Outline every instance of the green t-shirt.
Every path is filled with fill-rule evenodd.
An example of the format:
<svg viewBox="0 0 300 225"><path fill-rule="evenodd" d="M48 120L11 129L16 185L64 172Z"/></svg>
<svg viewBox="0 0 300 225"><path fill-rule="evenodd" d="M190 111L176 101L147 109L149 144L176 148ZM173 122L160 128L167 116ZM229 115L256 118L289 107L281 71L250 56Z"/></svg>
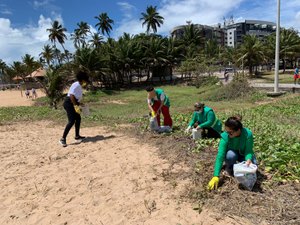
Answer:
<svg viewBox="0 0 300 225"><path fill-rule="evenodd" d="M218 151L215 163L214 172L214 176L219 176L220 172L228 150L232 150L236 152L245 157L245 160L249 160L248 159L252 160L254 155L253 148L253 135L251 131L247 128L243 128L240 136L238 137L230 138L227 132L223 132L221 135L221 139L220 139Z"/></svg>
<svg viewBox="0 0 300 225"><path fill-rule="evenodd" d="M155 89L155 94L156 94L155 98L150 99L147 101L151 101L149 103L151 102L152 105L154 102L155 101L161 101L161 96L163 95L164 97L163 104L168 107L170 107L170 101L168 97L164 92L162 89Z"/></svg>

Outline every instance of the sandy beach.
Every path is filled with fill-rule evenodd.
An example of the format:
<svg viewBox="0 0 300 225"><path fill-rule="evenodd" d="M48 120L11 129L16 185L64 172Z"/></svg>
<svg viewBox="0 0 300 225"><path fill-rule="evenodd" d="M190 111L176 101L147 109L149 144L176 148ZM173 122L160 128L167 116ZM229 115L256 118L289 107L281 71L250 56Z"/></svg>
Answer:
<svg viewBox="0 0 300 225"><path fill-rule="evenodd" d="M251 224L246 221L238 218L221 217L209 210L204 210L200 214L192 209L192 203L184 202L180 197L180 193L189 180L178 180L178 184L175 189L169 182L163 180L162 174L163 170L169 167L168 162L162 160L156 155L157 149L125 135L111 132L101 127L83 128L82 133L88 137L82 144L75 144L72 139L74 131L72 129L68 139L69 147L63 148L57 143L64 126L55 126L49 121L30 123L20 123L0 126L0 156L2 160L0 167L1 171L0 186L0 224L102 224L106 225L121 224L158 224L221 224ZM176 169L186 169L181 165L177 165Z"/></svg>
<svg viewBox="0 0 300 225"><path fill-rule="evenodd" d="M7 90L3 91L0 91L0 107L4 107L21 106L29 106L33 105L34 101L34 99L30 98L26 98L24 91L23 90L21 94L21 90ZM38 89L36 90L38 97L46 96L45 95L41 90Z"/></svg>
<svg viewBox="0 0 300 225"><path fill-rule="evenodd" d="M111 131L103 127L96 127L82 128L81 134L87 136L83 143L77 144L73 141L74 133L74 127L67 138L68 147L64 148L57 143L66 124L56 125L48 121L39 122L24 122L0 125L0 155L1 159L0 170L0 224L58 224L62 224L133 225L160 225L179 224L183 225L200 224L211 225L242 224L246 225L251 223L245 219L221 216L210 209L204 209L200 214L193 209L193 204L180 197L189 180L176 180L176 187L164 179L162 173L170 166L168 162L159 157L157 148L125 134ZM20 96L20 91L5 91L1 93L1 106L18 105L30 105L33 101ZM186 170L185 165L176 165L173 170Z"/></svg>

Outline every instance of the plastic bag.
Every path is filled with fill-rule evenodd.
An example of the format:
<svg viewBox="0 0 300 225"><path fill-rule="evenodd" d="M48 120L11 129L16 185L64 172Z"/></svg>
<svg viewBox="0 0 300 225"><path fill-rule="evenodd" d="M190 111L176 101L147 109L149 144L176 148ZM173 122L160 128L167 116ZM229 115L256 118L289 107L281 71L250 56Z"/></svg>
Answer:
<svg viewBox="0 0 300 225"><path fill-rule="evenodd" d="M201 139L202 137L202 131L195 128L193 128L192 131L192 136L194 140Z"/></svg>
<svg viewBox="0 0 300 225"><path fill-rule="evenodd" d="M158 131L159 130L158 121L157 123L157 118L155 117L150 117L150 130L153 131Z"/></svg>
<svg viewBox="0 0 300 225"><path fill-rule="evenodd" d="M251 191L253 188L256 182L257 178L256 172L257 170L257 166L254 164L250 164L248 167L245 162L240 162L242 163L234 164L233 168L234 172L234 176L240 184L241 184L247 189Z"/></svg>
<svg viewBox="0 0 300 225"><path fill-rule="evenodd" d="M160 126L157 131L160 133L168 133L172 131L172 128L169 126Z"/></svg>
<svg viewBox="0 0 300 225"><path fill-rule="evenodd" d="M88 106L86 105L85 105L81 107L83 116L89 116L90 115L90 111Z"/></svg>

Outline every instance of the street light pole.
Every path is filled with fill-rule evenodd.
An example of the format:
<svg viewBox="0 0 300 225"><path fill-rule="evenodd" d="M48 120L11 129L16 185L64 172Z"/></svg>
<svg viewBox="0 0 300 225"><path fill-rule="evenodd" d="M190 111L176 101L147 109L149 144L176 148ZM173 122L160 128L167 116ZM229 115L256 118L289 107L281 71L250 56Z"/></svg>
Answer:
<svg viewBox="0 0 300 225"><path fill-rule="evenodd" d="M279 56L280 38L280 0L277 0L277 16L276 33L276 42L275 59L275 69L274 86L274 92L277 93L278 93L278 86L279 86L278 82L279 78L278 79L279 65Z"/></svg>

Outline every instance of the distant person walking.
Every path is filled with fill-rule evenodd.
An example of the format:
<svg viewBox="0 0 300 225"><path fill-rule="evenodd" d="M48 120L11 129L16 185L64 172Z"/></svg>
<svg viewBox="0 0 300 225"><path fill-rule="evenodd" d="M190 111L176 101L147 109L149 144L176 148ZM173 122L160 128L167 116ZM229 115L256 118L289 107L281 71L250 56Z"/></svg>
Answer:
<svg viewBox="0 0 300 225"><path fill-rule="evenodd" d="M297 79L299 79L300 74L299 76L299 70L297 66L295 66L294 75L294 82L295 86L297 83ZM300 84L299 80L298 80L298 84Z"/></svg>
<svg viewBox="0 0 300 225"><path fill-rule="evenodd" d="M37 98L37 93L35 88L32 88L31 92L32 90L32 98L35 99Z"/></svg>
<svg viewBox="0 0 300 225"><path fill-rule="evenodd" d="M83 94L83 92L82 87L86 86L89 79L88 80L88 75L84 72L78 72L76 76L77 80L77 81L72 84L65 99L63 106L67 113L68 120L68 124L66 126L62 137L59 141L59 142L63 147L67 147L66 139L69 132L73 125L75 124L75 140L78 144L79 143L86 137L80 136L81 113L81 109L80 107Z"/></svg>
<svg viewBox="0 0 300 225"><path fill-rule="evenodd" d="M26 98L30 98L30 92L27 88L25 91Z"/></svg>
<svg viewBox="0 0 300 225"><path fill-rule="evenodd" d="M229 72L225 70L224 75L224 79L227 84L229 77Z"/></svg>

